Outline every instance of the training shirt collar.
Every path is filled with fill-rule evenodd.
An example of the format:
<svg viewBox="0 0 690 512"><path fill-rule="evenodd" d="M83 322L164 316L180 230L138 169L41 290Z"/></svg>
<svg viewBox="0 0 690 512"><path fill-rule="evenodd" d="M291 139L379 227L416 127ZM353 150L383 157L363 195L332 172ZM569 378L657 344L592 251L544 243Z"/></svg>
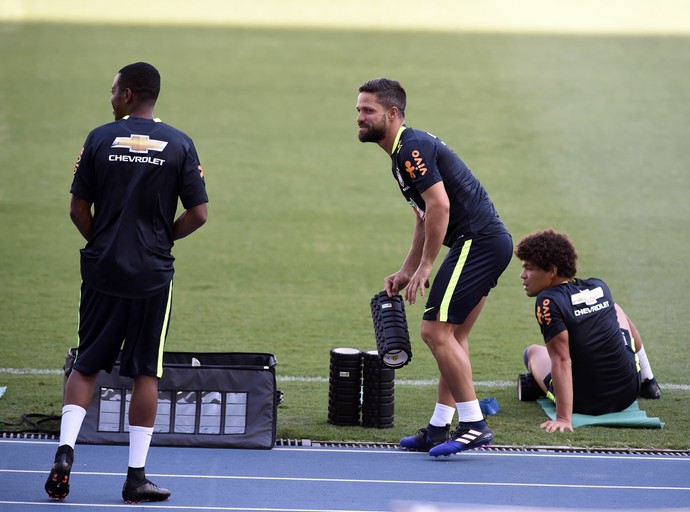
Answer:
<svg viewBox="0 0 690 512"><path fill-rule="evenodd" d="M156 118L151 119L155 122L158 123L162 122L161 119L156 117ZM127 115L122 118L123 120L127 120L131 117L128 115Z"/></svg>
<svg viewBox="0 0 690 512"><path fill-rule="evenodd" d="M394 141L391 151L391 155L395 153L397 150L400 138L401 138L402 133L407 127L403 124L399 129L399 130Z"/></svg>

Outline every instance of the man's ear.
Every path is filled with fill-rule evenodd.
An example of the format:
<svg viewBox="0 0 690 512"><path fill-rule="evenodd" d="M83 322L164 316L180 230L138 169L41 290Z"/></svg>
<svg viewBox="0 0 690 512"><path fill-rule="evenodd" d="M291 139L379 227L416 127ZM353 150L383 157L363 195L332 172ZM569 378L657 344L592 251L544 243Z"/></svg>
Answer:
<svg viewBox="0 0 690 512"><path fill-rule="evenodd" d="M127 103L131 103L134 99L134 95L133 91L130 88L126 88L124 92L124 101Z"/></svg>
<svg viewBox="0 0 690 512"><path fill-rule="evenodd" d="M558 269L555 265L551 265L550 269L547 272L548 276L552 279L556 277L558 274Z"/></svg>

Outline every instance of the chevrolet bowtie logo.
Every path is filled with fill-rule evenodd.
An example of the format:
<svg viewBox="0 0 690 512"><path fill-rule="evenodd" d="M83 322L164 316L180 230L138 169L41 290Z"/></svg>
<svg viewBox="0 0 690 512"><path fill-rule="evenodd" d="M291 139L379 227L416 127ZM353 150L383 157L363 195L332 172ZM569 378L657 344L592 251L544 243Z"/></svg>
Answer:
<svg viewBox="0 0 690 512"><path fill-rule="evenodd" d="M161 151L166 147L168 142L152 139L150 139L148 135L141 135L133 134L129 137L116 137L111 147L114 148L128 148L131 153L147 154L149 150L154 151Z"/></svg>
<svg viewBox="0 0 690 512"><path fill-rule="evenodd" d="M571 295L571 303L576 306L584 303L588 306L591 306L597 303L598 299L604 297L604 293L602 287L597 287L591 290L585 289L576 294Z"/></svg>

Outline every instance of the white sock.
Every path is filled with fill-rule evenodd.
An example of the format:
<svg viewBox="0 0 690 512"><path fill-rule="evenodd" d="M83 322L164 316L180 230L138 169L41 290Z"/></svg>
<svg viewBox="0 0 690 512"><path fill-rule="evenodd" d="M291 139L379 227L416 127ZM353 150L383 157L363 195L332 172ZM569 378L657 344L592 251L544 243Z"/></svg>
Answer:
<svg viewBox="0 0 690 512"><path fill-rule="evenodd" d="M455 414L455 408L440 403L436 403L435 409L433 415L430 420L430 425L440 427L444 427L452 423L453 418Z"/></svg>
<svg viewBox="0 0 690 512"><path fill-rule="evenodd" d="M476 399L468 402L456 402L456 407L458 412L459 422L473 422L480 421L484 419L479 403L480 402Z"/></svg>
<svg viewBox="0 0 690 512"><path fill-rule="evenodd" d="M641 380L643 381L654 378L653 373L647 355L643 346L637 353L640 363L640 370Z"/></svg>
<svg viewBox="0 0 690 512"><path fill-rule="evenodd" d="M67 445L74 449L75 444L85 416L86 414L86 410L80 406L75 404L69 404L63 406L62 410L59 445Z"/></svg>
<svg viewBox="0 0 690 512"><path fill-rule="evenodd" d="M132 468L141 468L145 467L146 460L152 437L153 431L153 427L134 426L130 425L129 428L129 459L128 466Z"/></svg>

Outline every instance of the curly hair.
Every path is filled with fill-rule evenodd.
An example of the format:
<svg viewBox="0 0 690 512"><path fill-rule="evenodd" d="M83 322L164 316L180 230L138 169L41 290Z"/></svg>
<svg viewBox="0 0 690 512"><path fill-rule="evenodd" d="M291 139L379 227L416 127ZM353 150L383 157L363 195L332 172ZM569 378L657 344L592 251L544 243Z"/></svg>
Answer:
<svg viewBox="0 0 690 512"><path fill-rule="evenodd" d="M575 277L577 270L577 254L574 246L567 234L557 232L549 229L527 235L520 240L515 249L515 255L522 261L526 261L544 270L549 270L555 265L559 275L569 279Z"/></svg>

